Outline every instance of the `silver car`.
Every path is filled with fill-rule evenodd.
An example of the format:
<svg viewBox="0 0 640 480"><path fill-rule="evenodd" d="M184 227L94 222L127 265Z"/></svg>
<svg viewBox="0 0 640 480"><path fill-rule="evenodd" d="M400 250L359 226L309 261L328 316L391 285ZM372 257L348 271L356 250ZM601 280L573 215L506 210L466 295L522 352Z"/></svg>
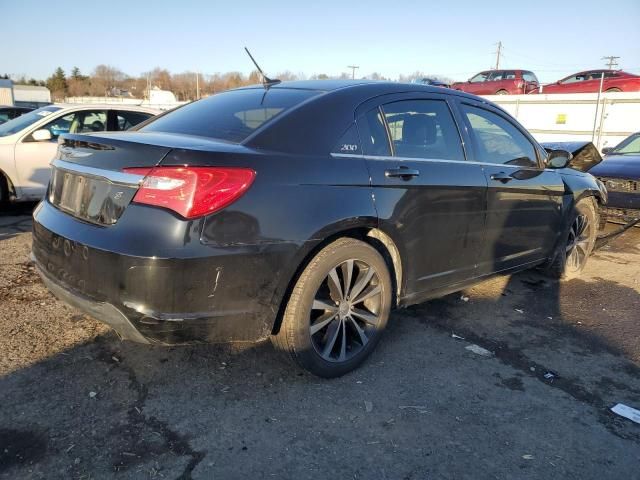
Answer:
<svg viewBox="0 0 640 480"><path fill-rule="evenodd" d="M111 131L123 131L161 112L150 108L117 104L99 105L78 104L72 105L54 104L33 111L0 125L0 200L22 201L39 200L44 196L50 176L49 163L56 153L58 136L65 133L85 133Z"/></svg>

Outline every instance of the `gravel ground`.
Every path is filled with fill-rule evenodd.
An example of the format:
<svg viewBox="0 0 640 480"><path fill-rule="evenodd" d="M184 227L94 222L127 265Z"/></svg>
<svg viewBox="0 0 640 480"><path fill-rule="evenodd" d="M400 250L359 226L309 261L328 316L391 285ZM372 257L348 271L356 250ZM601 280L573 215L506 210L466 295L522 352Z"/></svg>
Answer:
<svg viewBox="0 0 640 480"><path fill-rule="evenodd" d="M247 478L478 479L640 479L640 426L608 411L617 402L640 408L640 228L617 239L593 256L582 279L558 284L533 271L491 280L458 294L393 313L387 334L368 362L357 371L336 380L322 380L300 372L281 359L268 344L164 348L122 343L109 329L54 299L41 284L27 260L30 244L30 205L0 215L0 478L92 478L243 479ZM491 352L485 357L465 348L475 344Z"/></svg>

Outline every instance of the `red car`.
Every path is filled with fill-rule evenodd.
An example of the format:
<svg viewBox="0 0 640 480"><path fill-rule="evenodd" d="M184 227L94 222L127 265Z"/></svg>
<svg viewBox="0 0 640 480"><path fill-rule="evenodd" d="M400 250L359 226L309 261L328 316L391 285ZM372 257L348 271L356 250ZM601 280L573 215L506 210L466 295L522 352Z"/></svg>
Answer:
<svg viewBox="0 0 640 480"><path fill-rule="evenodd" d="M538 89L539 83L537 77L531 71L521 70L490 70L481 72L474 76L466 82L457 82L451 85L451 88L478 95L526 94Z"/></svg>
<svg viewBox="0 0 640 480"><path fill-rule="evenodd" d="M581 72L569 76L555 83L543 86L542 93L598 93L600 86L601 76L604 72L603 92L627 92L640 91L640 76L632 74L619 70L600 69Z"/></svg>

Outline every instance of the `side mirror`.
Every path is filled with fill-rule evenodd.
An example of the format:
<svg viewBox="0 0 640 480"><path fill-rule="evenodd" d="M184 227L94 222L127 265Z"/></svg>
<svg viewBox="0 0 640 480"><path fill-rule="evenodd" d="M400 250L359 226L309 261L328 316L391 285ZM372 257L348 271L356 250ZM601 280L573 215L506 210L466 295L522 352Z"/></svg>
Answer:
<svg viewBox="0 0 640 480"><path fill-rule="evenodd" d="M549 168L558 169L566 168L569 164L573 156L571 153L565 150L550 150L547 160L547 165Z"/></svg>
<svg viewBox="0 0 640 480"><path fill-rule="evenodd" d="M613 153L614 147L605 147L603 148L602 149L602 153L603 155L607 155Z"/></svg>
<svg viewBox="0 0 640 480"><path fill-rule="evenodd" d="M41 129L34 131L31 136L32 136L33 140L38 142L51 140L52 138L51 132L47 129Z"/></svg>

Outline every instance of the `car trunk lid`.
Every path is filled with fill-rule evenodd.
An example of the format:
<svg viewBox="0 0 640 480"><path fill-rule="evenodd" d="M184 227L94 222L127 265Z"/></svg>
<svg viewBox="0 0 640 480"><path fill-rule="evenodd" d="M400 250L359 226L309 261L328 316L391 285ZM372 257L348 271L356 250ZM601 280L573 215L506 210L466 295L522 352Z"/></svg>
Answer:
<svg viewBox="0 0 640 480"><path fill-rule="evenodd" d="M53 162L48 195L49 202L57 208L81 220L101 225L114 225L134 196L143 177L122 172L124 167L152 167L158 164L172 148L136 142L126 141L114 136L65 135Z"/></svg>
<svg viewBox="0 0 640 480"><path fill-rule="evenodd" d="M244 146L186 135L134 132L87 134L67 134L62 137L57 156L52 163L51 179L48 192L48 201L57 208L78 219L98 225L108 226L116 223L138 191L145 177L143 171L161 165L184 165L198 161L205 154L207 165L213 158L222 165L233 163L238 153L248 151Z"/></svg>

